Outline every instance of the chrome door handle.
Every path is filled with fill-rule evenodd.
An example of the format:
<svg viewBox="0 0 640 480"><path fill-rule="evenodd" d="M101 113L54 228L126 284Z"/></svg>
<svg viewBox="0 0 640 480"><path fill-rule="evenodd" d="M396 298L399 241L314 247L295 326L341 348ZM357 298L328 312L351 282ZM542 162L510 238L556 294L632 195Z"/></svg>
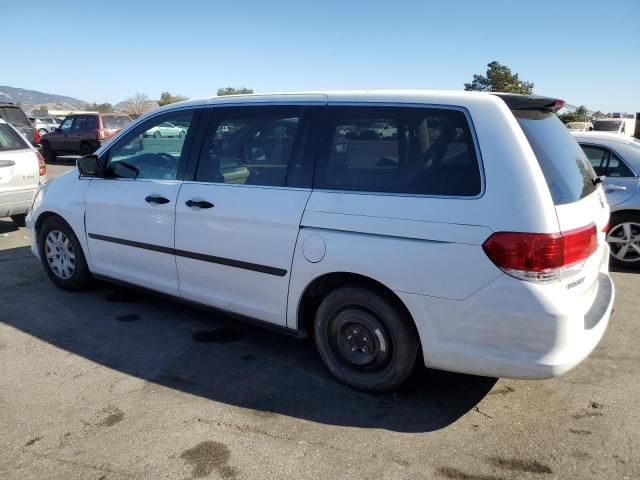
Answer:
<svg viewBox="0 0 640 480"><path fill-rule="evenodd" d="M625 191L627 188L625 186L617 185L605 185L603 186L606 191Z"/></svg>

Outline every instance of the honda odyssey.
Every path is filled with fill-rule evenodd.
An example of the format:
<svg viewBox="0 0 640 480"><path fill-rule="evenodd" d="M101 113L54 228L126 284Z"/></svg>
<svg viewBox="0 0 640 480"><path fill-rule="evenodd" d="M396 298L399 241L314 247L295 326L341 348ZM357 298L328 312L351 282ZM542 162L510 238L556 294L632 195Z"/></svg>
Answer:
<svg viewBox="0 0 640 480"><path fill-rule="evenodd" d="M339 380L363 391L392 390L406 379L419 357L431 368L498 377L541 379L565 373L589 355L605 332L615 293L608 271L609 248L605 238L610 213L600 182L586 156L554 113L564 102L547 97L469 92L386 91L233 96L173 104L146 114L78 163L78 168L42 186L27 219L34 254L39 257L49 278L62 289L81 290L95 277L158 292L179 300L258 321L298 336L312 335L323 362ZM151 134L164 124L179 125L186 134L167 138Z"/></svg>

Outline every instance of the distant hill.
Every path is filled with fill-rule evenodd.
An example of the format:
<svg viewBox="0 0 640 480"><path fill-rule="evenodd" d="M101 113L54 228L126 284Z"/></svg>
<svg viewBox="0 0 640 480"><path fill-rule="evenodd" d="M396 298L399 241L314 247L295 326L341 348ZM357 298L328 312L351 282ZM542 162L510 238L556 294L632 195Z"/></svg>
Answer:
<svg viewBox="0 0 640 480"><path fill-rule="evenodd" d="M16 103L21 102L22 108L27 112L38 108L43 105L52 110L81 110L87 102L75 98L32 90L7 86L0 86L0 101L6 101Z"/></svg>
<svg viewBox="0 0 640 480"><path fill-rule="evenodd" d="M128 110L130 106L130 102L126 100L125 100L114 105L114 109L117 111L126 111ZM145 102L145 109L146 111L154 109L159 107L158 101L154 100L149 100Z"/></svg>

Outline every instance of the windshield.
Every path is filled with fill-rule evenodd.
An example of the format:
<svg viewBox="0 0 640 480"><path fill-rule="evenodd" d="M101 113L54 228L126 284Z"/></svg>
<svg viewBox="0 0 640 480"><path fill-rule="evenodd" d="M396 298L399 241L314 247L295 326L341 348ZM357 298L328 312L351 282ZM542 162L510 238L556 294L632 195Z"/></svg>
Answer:
<svg viewBox="0 0 640 480"><path fill-rule="evenodd" d="M131 119L127 116L103 116L102 119L103 124L103 128L108 129L121 129L128 124L131 123Z"/></svg>
<svg viewBox="0 0 640 480"><path fill-rule="evenodd" d="M597 177L590 163L582 150L559 119L554 113L535 110L518 110L513 112L536 156L545 178L555 205L575 202L588 195L596 189L596 185L593 180Z"/></svg>
<svg viewBox="0 0 640 480"><path fill-rule="evenodd" d="M30 148L29 144L10 126L4 123L0 123L0 151L18 150L23 149Z"/></svg>
<svg viewBox="0 0 640 480"><path fill-rule="evenodd" d="M600 120L595 122L594 126L594 130L598 131L602 131L617 132L620 128L622 121L608 121Z"/></svg>
<svg viewBox="0 0 640 480"><path fill-rule="evenodd" d="M31 126L31 123L26 115L20 108L16 107L0 107L0 117L7 121L9 123L13 125L27 126Z"/></svg>

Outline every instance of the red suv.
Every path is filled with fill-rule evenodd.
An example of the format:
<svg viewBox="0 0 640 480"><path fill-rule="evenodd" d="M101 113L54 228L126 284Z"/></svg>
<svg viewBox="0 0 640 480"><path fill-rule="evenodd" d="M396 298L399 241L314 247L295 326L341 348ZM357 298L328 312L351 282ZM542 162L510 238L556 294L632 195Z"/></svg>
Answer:
<svg viewBox="0 0 640 480"><path fill-rule="evenodd" d="M72 154L89 155L99 148L99 146L121 129L132 121L128 115L116 114L84 113L70 115L65 118L56 131L43 135L40 140L45 158L49 162L54 162L58 154Z"/></svg>

